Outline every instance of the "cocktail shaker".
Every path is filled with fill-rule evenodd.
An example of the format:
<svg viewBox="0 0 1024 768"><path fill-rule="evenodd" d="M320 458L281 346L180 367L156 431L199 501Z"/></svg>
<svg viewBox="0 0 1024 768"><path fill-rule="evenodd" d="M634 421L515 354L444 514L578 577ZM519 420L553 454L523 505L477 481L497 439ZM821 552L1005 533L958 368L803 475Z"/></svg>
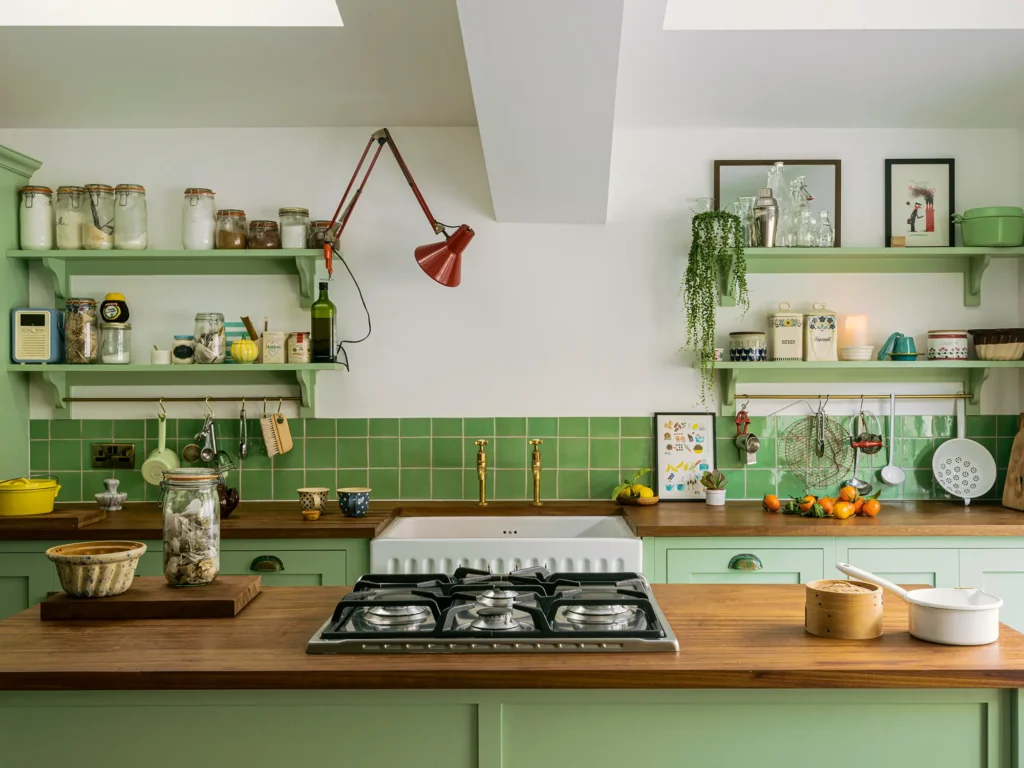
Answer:
<svg viewBox="0 0 1024 768"><path fill-rule="evenodd" d="M773 196L773 190L769 188L762 188L754 206L754 234L760 247L774 247L779 223L779 207L778 202Z"/></svg>

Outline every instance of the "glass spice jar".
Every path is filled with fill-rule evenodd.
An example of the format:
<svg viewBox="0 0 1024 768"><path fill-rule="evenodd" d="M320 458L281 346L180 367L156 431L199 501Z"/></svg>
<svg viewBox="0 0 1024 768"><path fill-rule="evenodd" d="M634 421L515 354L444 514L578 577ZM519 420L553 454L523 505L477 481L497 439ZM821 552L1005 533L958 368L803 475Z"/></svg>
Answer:
<svg viewBox="0 0 1024 768"><path fill-rule="evenodd" d="M287 249L303 249L307 247L309 227L310 223L308 209L296 207L279 208L279 213L281 237L281 247Z"/></svg>
<svg viewBox="0 0 1024 768"><path fill-rule="evenodd" d="M215 245L216 249L243 249L247 248L246 216L244 211L235 209L219 209L216 214L216 226Z"/></svg>
<svg viewBox="0 0 1024 768"><path fill-rule="evenodd" d="M200 586L212 583L218 577L220 562L220 503L218 493L219 474L206 468L180 468L163 473L163 502L163 560L165 580L172 586Z"/></svg>
<svg viewBox="0 0 1024 768"><path fill-rule="evenodd" d="M253 249L279 249L281 246L277 222L270 220L252 220L249 225L248 248Z"/></svg>
<svg viewBox="0 0 1024 768"><path fill-rule="evenodd" d="M194 340L194 361L199 364L215 364L224 362L226 354L226 333L223 313L197 313L195 317Z"/></svg>
<svg viewBox="0 0 1024 768"><path fill-rule="evenodd" d="M131 323L109 323L102 326L101 333L102 340L100 358L103 364L109 364L122 365L131 363Z"/></svg>
<svg viewBox="0 0 1024 768"><path fill-rule="evenodd" d="M55 210L56 226L56 245L59 250L77 250L82 248L81 229L84 211L84 191L82 187L76 186L62 186L57 189Z"/></svg>
<svg viewBox="0 0 1024 768"><path fill-rule="evenodd" d="M184 250L209 250L214 248L216 227L215 204L214 192L206 188L185 188L182 214L182 242Z"/></svg>
<svg viewBox="0 0 1024 768"><path fill-rule="evenodd" d="M146 194L144 186L129 184L119 184L115 190L116 204L114 208L114 248L124 250L142 250L148 247L148 228Z"/></svg>
<svg viewBox="0 0 1024 768"><path fill-rule="evenodd" d="M65 303L64 327L65 359L68 364L92 364L97 362L99 335L97 321L97 301L91 298L68 298Z"/></svg>
<svg viewBox="0 0 1024 768"><path fill-rule="evenodd" d="M310 222L310 230L307 243L308 249L322 249L327 239L327 232L331 224L330 220L315 220Z"/></svg>
<svg viewBox="0 0 1024 768"><path fill-rule="evenodd" d="M108 250L113 248L115 223L114 218L114 189L108 185L96 184L87 184L84 188L86 194L85 209L82 219L81 230L82 248L88 250Z"/></svg>
<svg viewBox="0 0 1024 768"><path fill-rule="evenodd" d="M54 213L52 202L52 189L41 186L25 186L20 189L21 199L19 215L20 235L20 245L23 250L49 250L53 248Z"/></svg>

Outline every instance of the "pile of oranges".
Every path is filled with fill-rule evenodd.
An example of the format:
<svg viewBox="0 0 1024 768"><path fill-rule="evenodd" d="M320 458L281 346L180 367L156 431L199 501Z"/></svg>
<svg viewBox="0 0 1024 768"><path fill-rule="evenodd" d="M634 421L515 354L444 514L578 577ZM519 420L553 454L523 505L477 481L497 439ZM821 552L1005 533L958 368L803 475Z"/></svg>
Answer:
<svg viewBox="0 0 1024 768"><path fill-rule="evenodd" d="M877 494L871 497L863 497L853 487L842 487L837 497L817 497L810 495L784 503L774 494L765 494L762 504L766 512L818 517L833 517L837 519L846 519L857 515L871 517L878 515L881 510L881 504Z"/></svg>

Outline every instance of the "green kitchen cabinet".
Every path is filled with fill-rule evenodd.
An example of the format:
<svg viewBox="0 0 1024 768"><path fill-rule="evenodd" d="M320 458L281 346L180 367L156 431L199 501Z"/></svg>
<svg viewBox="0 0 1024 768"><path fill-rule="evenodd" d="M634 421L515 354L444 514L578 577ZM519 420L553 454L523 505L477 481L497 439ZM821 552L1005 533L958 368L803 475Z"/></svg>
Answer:
<svg viewBox="0 0 1024 768"><path fill-rule="evenodd" d="M832 539L802 538L657 538L645 547L645 557L653 560L653 569L648 561L644 563L651 582L670 583L760 584L801 583L822 578L834 561L834 544Z"/></svg>
<svg viewBox="0 0 1024 768"><path fill-rule="evenodd" d="M325 539L303 540L222 540L221 563L221 575L260 575L267 586L336 586L353 584L357 578L367 572L369 557L369 539Z"/></svg>
<svg viewBox="0 0 1024 768"><path fill-rule="evenodd" d="M962 550L960 554L959 573L959 585L963 587L973 587L985 590L1002 598L1005 604L1000 612L1000 621L1024 633L1024 549L1004 549L982 549Z"/></svg>
<svg viewBox="0 0 1024 768"><path fill-rule="evenodd" d="M956 547L960 540L949 539L950 548L891 546L881 546L876 539L866 543L861 540L850 545L839 541L836 547L840 562L845 562L899 584L913 584L937 587L956 587L960 585L960 550ZM904 544L906 540L898 539L884 542L884 544Z"/></svg>
<svg viewBox="0 0 1024 768"><path fill-rule="evenodd" d="M24 552L12 553L0 553L0 620L22 611L46 598L48 592L59 589L55 568L40 551L35 553Z"/></svg>

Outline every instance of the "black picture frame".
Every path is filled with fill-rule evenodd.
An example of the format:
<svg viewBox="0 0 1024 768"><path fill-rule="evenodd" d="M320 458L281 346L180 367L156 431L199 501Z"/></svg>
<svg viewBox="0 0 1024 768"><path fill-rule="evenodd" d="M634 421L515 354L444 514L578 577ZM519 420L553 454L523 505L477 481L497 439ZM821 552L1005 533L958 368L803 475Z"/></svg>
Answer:
<svg viewBox="0 0 1024 768"><path fill-rule="evenodd" d="M885 159L885 210L884 214L885 228L885 247L953 247L955 243L955 230L952 216L955 211L955 158L932 158L928 159ZM924 242L915 244L909 241L904 245L892 246L894 234L892 224L894 216L893 185L893 168L907 165L927 166L925 165L945 166L948 173L948 213L946 226L942 228L947 234L945 244ZM935 229L938 230L938 222Z"/></svg>
<svg viewBox="0 0 1024 768"><path fill-rule="evenodd" d="M705 470L713 470L717 467L716 437L716 417L714 413L702 412L672 412L665 411L654 414L654 460L652 487L660 501L683 502L703 502L705 498L703 488L698 482L696 489L691 486L694 472L698 481ZM673 423L678 422L681 416L686 423L686 429L677 432L674 428L668 432L673 435L680 434L685 435L694 431L691 426L698 424L707 431L703 442L695 440L682 442L690 446L690 451L666 451L665 447L670 441L674 446L678 440L667 441L662 439L665 433L664 423L670 419ZM695 459L708 459L699 463L705 466L686 471L685 478L687 482L677 483L674 477L671 484L684 486L666 491L667 470L671 461L675 461L671 466L677 466L681 461L671 459L670 455L677 454L684 462L689 452ZM703 446L699 453L693 453L693 449L698 445Z"/></svg>

